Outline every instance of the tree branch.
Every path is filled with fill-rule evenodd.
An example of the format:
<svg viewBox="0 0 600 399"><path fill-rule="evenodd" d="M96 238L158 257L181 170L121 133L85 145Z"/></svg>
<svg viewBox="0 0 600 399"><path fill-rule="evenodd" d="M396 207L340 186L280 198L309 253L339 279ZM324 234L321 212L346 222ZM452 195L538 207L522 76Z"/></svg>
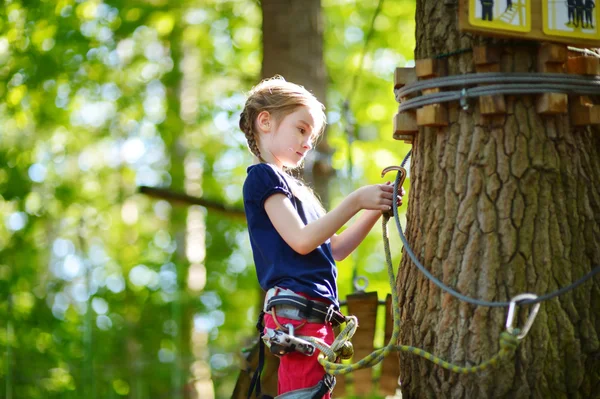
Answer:
<svg viewBox="0 0 600 399"><path fill-rule="evenodd" d="M139 192L154 198L163 199L173 204L192 205L199 205L211 210L219 212L232 217L245 219L245 214L244 210L236 207L229 206L219 202L172 191L167 189L145 186L139 186Z"/></svg>

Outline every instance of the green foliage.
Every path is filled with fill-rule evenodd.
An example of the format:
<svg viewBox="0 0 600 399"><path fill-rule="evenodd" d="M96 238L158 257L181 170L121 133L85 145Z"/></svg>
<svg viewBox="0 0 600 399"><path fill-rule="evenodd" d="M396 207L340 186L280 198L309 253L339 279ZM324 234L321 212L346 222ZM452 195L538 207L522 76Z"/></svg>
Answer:
<svg viewBox="0 0 600 399"><path fill-rule="evenodd" d="M0 316L0 345L7 356L0 357L0 397L55 398L184 397L209 364L217 398L229 396L237 379L239 350L252 339L259 294L244 222L194 207L190 210L138 194L139 185L164 186L241 207L241 187L251 158L236 124L246 91L258 80L261 62L261 10L256 1L103 1L98 0L12 1L0 10ZM325 55L330 83L328 87L328 138L335 151L333 162L338 174L330 192L333 204L362 184L379 182L382 167L399 163L409 147L393 140L391 120L396 110L392 89L393 69L411 60L414 43L414 3L410 0L384 3L366 52L362 70L358 70L364 43L377 2L324 0ZM369 289L379 290L381 299L389 291L378 227L352 257L339 264L341 295L351 292L351 277L354 270L370 279ZM350 147L342 115L342 103L349 98L354 74L359 75L349 103L359 126L357 138ZM189 254L185 247L192 224L205 244L205 254ZM188 269L207 274L201 290L188 287ZM202 226L189 222L195 214ZM192 248L204 251L202 241Z"/></svg>

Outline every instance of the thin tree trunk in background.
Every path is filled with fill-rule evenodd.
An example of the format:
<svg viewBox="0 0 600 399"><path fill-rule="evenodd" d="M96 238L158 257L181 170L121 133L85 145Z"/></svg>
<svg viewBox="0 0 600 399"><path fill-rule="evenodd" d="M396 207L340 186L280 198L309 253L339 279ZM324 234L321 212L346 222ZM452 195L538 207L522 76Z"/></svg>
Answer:
<svg viewBox="0 0 600 399"><path fill-rule="evenodd" d="M326 72L323 53L323 28L321 0L262 0L263 20L263 54L262 77L267 78L276 75L281 75L288 81L302 85L314 94L322 103L326 105ZM315 151L310 152L304 170L304 178L315 190L326 208L329 201L328 188L332 175L329 159L331 150L325 137L320 139Z"/></svg>
<svg viewBox="0 0 600 399"><path fill-rule="evenodd" d="M541 295L570 284L600 263L600 135L597 129L571 127L568 115L542 116L537 114L533 95L507 97L507 116L481 118L476 100L466 112L453 103L449 108L450 126L442 129L421 128L414 142L408 215L407 237L416 254L429 270L448 285L469 296L494 301L506 301L518 294L529 292ZM474 375L457 375L411 354L399 354L403 398L547 398L554 397L591 398L600 396L600 281L596 278L572 292L543 303L531 331L521 342L514 357L496 368ZM492 357L499 349L498 337L504 329L507 309L479 307L467 304L443 293L419 272L405 255L398 272L398 286L402 318L400 343L420 347L459 365L475 365ZM431 0L418 0L415 59L431 58L440 54L485 43L483 38L458 33L457 5ZM502 62L503 72L535 72L537 52L530 42L520 48L515 41L505 41ZM473 73L471 52L449 57L449 74ZM518 320L521 326L530 308L525 305Z"/></svg>

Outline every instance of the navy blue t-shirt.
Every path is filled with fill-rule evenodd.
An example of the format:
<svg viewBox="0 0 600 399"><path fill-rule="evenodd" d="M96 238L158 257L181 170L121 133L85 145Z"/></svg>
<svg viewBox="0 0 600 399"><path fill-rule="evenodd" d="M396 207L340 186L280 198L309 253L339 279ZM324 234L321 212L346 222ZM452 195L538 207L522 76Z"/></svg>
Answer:
<svg viewBox="0 0 600 399"><path fill-rule="evenodd" d="M276 230L270 220L264 208L264 204L267 198L276 193L281 193L287 196L291 201L303 222L307 224L319 218L319 211L314 204L302 202L293 193L285 175L270 164L262 163L250 166L247 170L247 176L243 188L244 206L248 225L248 229L258 278L260 285L265 291L276 286L289 289L293 291L303 293L311 297L324 299L339 307L336 279L338 274L331 250L330 239L306 255L302 255L293 250L283 239Z"/></svg>

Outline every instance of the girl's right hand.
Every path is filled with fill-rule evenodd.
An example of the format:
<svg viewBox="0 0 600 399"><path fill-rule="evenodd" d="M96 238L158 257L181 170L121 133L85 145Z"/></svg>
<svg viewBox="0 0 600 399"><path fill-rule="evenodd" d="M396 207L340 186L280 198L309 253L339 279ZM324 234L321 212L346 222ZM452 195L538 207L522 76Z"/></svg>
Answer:
<svg viewBox="0 0 600 399"><path fill-rule="evenodd" d="M385 184L378 184L365 186L358 189L352 194L355 196L356 203L360 209L389 211L394 203L393 198L393 186L389 181Z"/></svg>

